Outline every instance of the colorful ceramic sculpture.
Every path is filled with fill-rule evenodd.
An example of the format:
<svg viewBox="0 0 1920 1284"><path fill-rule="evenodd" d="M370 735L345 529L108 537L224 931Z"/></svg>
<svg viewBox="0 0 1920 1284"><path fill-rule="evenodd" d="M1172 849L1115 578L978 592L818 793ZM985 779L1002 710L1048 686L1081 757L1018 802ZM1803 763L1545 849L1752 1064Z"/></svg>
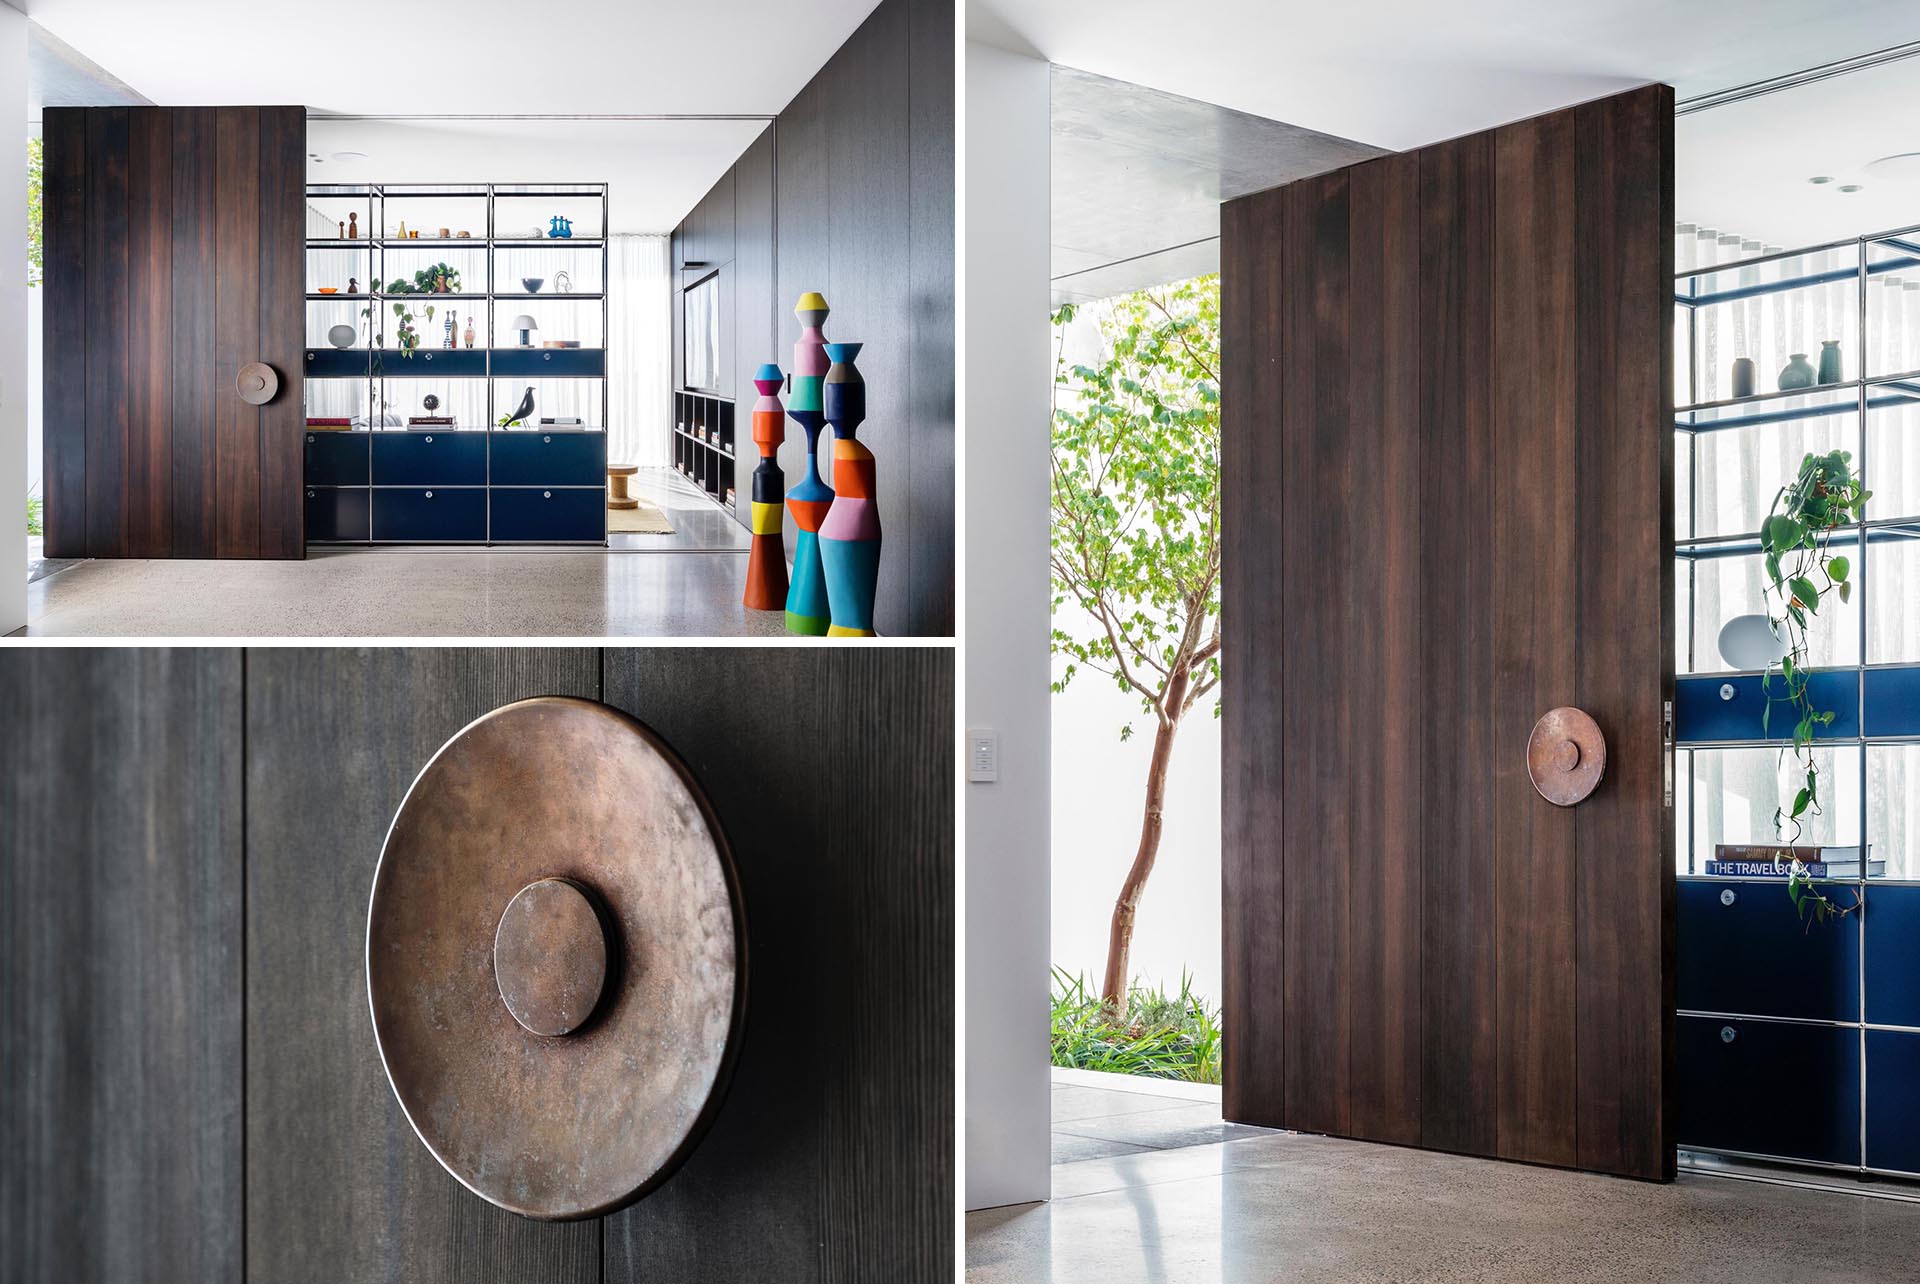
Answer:
<svg viewBox="0 0 1920 1284"><path fill-rule="evenodd" d="M807 475L788 493L786 502L796 525L795 553L786 606L786 628L797 635L822 636L830 630L830 607L818 535L835 494L820 477L817 456L819 435L825 424L823 387L830 366L822 329L830 310L825 299L815 291L802 295L794 310L803 328L794 349L794 364L787 413L807 435Z"/></svg>
<svg viewBox="0 0 1920 1284"><path fill-rule="evenodd" d="M758 368L753 382L759 396L752 410L751 431L760 459L752 477L750 525L751 548L743 603L755 610L782 610L787 600L788 584L782 530L784 478L777 461L777 452L784 439L784 413L778 394L785 379L778 365L767 363Z"/></svg>
<svg viewBox="0 0 1920 1284"><path fill-rule="evenodd" d="M874 456L855 436L865 416L865 387L855 363L862 343L829 343L825 345L831 364L824 386L824 414L833 431L833 500L819 531L819 538L830 606L829 636L872 636L873 615L882 536L877 503Z"/></svg>

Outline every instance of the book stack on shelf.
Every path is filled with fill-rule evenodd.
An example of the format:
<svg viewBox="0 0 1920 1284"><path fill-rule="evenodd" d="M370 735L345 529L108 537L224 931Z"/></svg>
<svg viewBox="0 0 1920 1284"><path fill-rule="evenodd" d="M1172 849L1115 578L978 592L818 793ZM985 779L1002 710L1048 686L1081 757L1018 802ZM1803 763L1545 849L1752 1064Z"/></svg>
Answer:
<svg viewBox="0 0 1920 1284"><path fill-rule="evenodd" d="M1717 844L1713 860L1705 862L1704 874L1713 877L1766 878L1788 878L1795 860L1802 865L1806 876L1815 879L1856 879L1862 877L1861 849L1857 846L1833 847ZM1883 877L1886 872L1886 861L1868 857L1866 877Z"/></svg>

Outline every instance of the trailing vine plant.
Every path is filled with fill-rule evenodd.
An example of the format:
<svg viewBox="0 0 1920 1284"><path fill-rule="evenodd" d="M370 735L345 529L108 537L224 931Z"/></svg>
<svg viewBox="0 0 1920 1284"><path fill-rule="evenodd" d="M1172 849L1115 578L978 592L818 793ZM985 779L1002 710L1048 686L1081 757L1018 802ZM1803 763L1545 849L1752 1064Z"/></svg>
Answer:
<svg viewBox="0 0 1920 1284"><path fill-rule="evenodd" d="M1777 832L1792 845L1803 831L1803 818L1822 814L1819 772L1812 747L1817 730L1833 724L1835 711L1817 709L1808 688L1809 624L1824 597L1837 596L1842 603L1849 602L1853 584L1849 559L1828 550L1834 532L1859 521L1870 493L1850 467L1851 453L1837 450L1823 455L1806 454L1794 479L1778 492L1760 532L1772 626L1787 648L1778 663L1782 694L1775 694L1775 672L1771 665L1763 675L1763 734L1769 734L1773 704L1786 703L1796 716L1790 745L1781 751L1782 761L1791 753L1801 780L1790 802L1776 809L1774 820ZM1819 888L1797 856L1790 864L1787 890L1801 918L1822 922L1854 912L1862 905L1857 890L1854 904L1842 907Z"/></svg>

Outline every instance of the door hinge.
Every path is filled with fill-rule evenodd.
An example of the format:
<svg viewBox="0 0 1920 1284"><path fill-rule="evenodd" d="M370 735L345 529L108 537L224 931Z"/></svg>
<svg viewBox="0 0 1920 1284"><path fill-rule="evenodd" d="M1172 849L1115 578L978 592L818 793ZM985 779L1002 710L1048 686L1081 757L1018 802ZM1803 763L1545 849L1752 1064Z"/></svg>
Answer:
<svg viewBox="0 0 1920 1284"><path fill-rule="evenodd" d="M1674 730L1674 709L1672 699L1663 700L1663 748L1664 806L1671 808L1674 804L1676 748Z"/></svg>

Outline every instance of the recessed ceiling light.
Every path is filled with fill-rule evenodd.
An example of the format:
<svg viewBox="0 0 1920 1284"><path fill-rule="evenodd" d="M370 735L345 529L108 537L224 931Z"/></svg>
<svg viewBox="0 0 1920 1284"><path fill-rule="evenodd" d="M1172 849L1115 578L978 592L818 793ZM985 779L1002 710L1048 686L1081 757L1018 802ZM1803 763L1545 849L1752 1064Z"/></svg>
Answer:
<svg viewBox="0 0 1920 1284"><path fill-rule="evenodd" d="M1807 181L1812 184L1820 185L1829 183L1833 181L1831 176L1810 176Z"/></svg>
<svg viewBox="0 0 1920 1284"><path fill-rule="evenodd" d="M1836 189L1842 193L1854 193L1862 190L1862 185L1858 184L1843 184Z"/></svg>
<svg viewBox="0 0 1920 1284"><path fill-rule="evenodd" d="M347 162L368 159L367 154L359 151L336 151L331 154L331 159L337 162Z"/></svg>

